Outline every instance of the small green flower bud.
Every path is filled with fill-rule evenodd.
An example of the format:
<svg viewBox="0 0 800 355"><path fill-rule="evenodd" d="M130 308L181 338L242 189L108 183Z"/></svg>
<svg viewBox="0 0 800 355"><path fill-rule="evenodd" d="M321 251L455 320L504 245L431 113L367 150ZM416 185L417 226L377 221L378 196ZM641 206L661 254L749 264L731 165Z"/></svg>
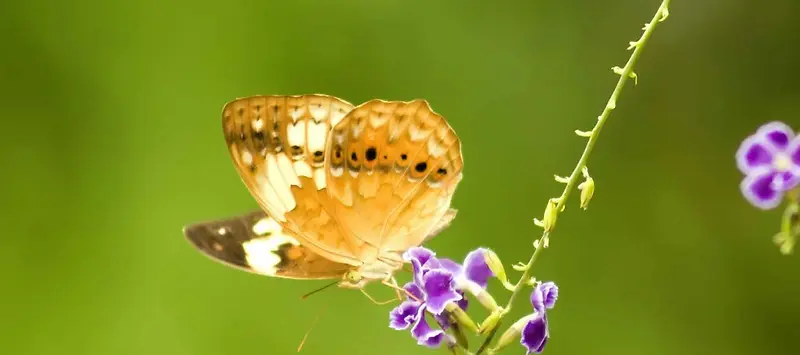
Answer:
<svg viewBox="0 0 800 355"><path fill-rule="evenodd" d="M557 206L557 199L549 199L544 214L542 222L542 227L544 228L545 232L549 232L553 230L555 226L557 219L558 215Z"/></svg>
<svg viewBox="0 0 800 355"><path fill-rule="evenodd" d="M506 347L520 338L522 330L527 323L534 315L530 315L520 319L513 324L502 334L500 338L497 342L494 348L490 349L492 353L495 353Z"/></svg>
<svg viewBox="0 0 800 355"><path fill-rule="evenodd" d="M498 256L492 250L486 249L484 253L484 258L486 263L489 268L500 281L504 284L508 283L507 276L502 263Z"/></svg>
<svg viewBox="0 0 800 355"><path fill-rule="evenodd" d="M578 185L578 189L581 191L580 198L580 207L585 210L588 208L588 205L593 195L595 188L595 184L593 178L588 177L585 181Z"/></svg>

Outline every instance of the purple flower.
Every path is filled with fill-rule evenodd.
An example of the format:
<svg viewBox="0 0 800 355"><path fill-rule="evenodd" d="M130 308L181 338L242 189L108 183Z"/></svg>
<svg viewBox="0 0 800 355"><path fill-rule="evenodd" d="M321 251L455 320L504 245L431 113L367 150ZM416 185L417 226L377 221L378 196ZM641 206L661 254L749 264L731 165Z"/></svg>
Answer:
<svg viewBox="0 0 800 355"><path fill-rule="evenodd" d="M483 249L479 249L469 253L465 259L463 266L449 259L438 259L431 250L421 247L416 247L408 250L403 256L405 260L411 263L413 271L413 280L405 285L404 289L412 296L390 312L390 327L397 330L404 330L410 327L412 335L421 346L436 347L449 336L443 332L451 326L449 314L446 310L447 305L452 302L465 310L468 304L465 295L464 289L474 293L475 289L483 290L488 282L488 278L493 275L483 258ZM432 314L441 329L432 329L427 322L425 315L426 311Z"/></svg>
<svg viewBox="0 0 800 355"><path fill-rule="evenodd" d="M482 288L486 288L490 277L495 276L487 264L484 255L486 249L480 248L468 253L464 261L463 266L449 259L440 259L440 262L444 268L453 273L458 283L463 285L465 280L476 284Z"/></svg>
<svg viewBox="0 0 800 355"><path fill-rule="evenodd" d="M413 280L405 285L404 289L412 296L390 312L390 327L396 330L404 330L410 327L412 336L416 339L418 344L433 348L438 347L447 335L443 331L450 325L449 320L445 312L445 308L448 303L462 301L463 294L456 291L453 273L443 268L440 262L432 251L420 247L411 249L404 254L404 259L412 263L413 273ZM427 311L433 314L442 329L433 329L427 322L425 312Z"/></svg>
<svg viewBox="0 0 800 355"><path fill-rule="evenodd" d="M800 136L796 136L789 126L778 121L765 124L758 129L756 133L746 138L742 143L736 153L737 167L746 175L740 185L741 190L746 199L755 206L762 209L771 209L778 206L785 192L792 189L800 184Z"/></svg>
<svg viewBox="0 0 800 355"><path fill-rule="evenodd" d="M523 319L527 321L521 331L520 343L527 349L527 354L536 353L541 353L549 338L549 329L547 319L546 310L554 307L558 296L558 287L552 282L538 284L531 295L530 300L533 308L535 312Z"/></svg>

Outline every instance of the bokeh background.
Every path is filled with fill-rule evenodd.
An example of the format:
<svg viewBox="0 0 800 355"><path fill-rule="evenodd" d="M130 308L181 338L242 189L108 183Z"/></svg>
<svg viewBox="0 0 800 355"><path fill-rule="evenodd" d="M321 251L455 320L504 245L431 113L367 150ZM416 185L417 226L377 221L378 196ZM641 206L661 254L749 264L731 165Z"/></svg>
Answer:
<svg viewBox="0 0 800 355"><path fill-rule="evenodd" d="M389 307L372 306L357 292L334 289L301 301L299 296L323 283L269 279L226 268L203 257L184 240L180 230L185 223L241 213L257 207L232 167L221 133L220 109L228 99L255 94L329 93L355 103L377 98L404 100L425 98L450 121L463 141L466 174L453 201L460 213L453 226L427 245L456 260L477 246L490 246L509 264L527 259L539 230L531 221L562 188L551 176L570 172L585 143L571 131L590 128L617 80L608 68L623 65L630 53L624 49L659 6L659 0L564 1L153 1L63 1L30 0L0 2L0 100L3 116L0 261L0 354L77 354L260 355L292 353L321 309L325 309L302 351L306 354L426 354L436 352L416 346L408 333L387 329ZM562 297L550 316L552 336L546 354L796 354L800 322L800 255L782 257L770 239L779 227L780 210L758 211L742 199L733 155L741 140L769 120L781 120L800 130L800 50L799 4L793 0L676 0L669 19L657 29L638 65L639 86L628 85L589 162L598 189L588 211L581 211L574 194L547 251L535 266L535 276L559 283ZM529 313L529 305L521 298L512 317ZM491 287L499 301L508 296L495 282ZM513 345L506 353L521 354L523 349ZM371 292L389 296L377 285ZM474 318L486 315L475 306Z"/></svg>

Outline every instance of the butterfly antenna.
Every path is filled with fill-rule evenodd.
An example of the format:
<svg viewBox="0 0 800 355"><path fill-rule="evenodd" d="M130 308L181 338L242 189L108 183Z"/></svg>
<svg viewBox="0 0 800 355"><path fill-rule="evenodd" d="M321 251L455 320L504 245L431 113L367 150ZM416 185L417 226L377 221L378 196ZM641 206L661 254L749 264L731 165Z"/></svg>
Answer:
<svg viewBox="0 0 800 355"><path fill-rule="evenodd" d="M327 308L328 304L326 303L317 315L315 319L312 323L308 330L303 337L297 349L298 354L302 349L307 339L307 338L311 331L319 320L322 314L325 310Z"/></svg>
<svg viewBox="0 0 800 355"><path fill-rule="evenodd" d="M307 293L302 296L301 295L301 300L303 300L314 294L324 290L335 285L339 283L340 281L338 281L338 280L326 285Z"/></svg>

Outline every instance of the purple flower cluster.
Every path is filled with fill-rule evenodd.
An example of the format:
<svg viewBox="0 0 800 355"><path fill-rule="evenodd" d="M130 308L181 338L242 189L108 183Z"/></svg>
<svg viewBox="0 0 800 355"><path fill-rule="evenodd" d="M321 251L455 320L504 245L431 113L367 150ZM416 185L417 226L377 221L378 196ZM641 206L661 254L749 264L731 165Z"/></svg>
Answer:
<svg viewBox="0 0 800 355"><path fill-rule="evenodd" d="M468 303L464 292L466 288L474 287L485 288L489 278L494 275L486 263L484 256L484 249L478 249L469 253L462 265L448 259L443 259L436 258L435 253L425 248L418 247L408 250L404 255L404 260L411 263L413 270L413 280L402 287L412 296L390 312L390 327L397 330L404 330L410 328L412 336L416 339L418 344L433 348L439 346L444 339L452 342L444 331L451 326L446 309L449 303L454 303L462 309L466 310ZM439 325L439 329L431 328L426 319L426 312L431 313Z"/></svg>
<svg viewBox="0 0 800 355"><path fill-rule="evenodd" d="M740 185L741 190L746 199L755 206L761 209L772 209L779 205L785 192L800 185L800 136L796 136L789 126L781 122L770 122L760 127L757 132L744 140L736 153L737 168L746 175Z"/></svg>

